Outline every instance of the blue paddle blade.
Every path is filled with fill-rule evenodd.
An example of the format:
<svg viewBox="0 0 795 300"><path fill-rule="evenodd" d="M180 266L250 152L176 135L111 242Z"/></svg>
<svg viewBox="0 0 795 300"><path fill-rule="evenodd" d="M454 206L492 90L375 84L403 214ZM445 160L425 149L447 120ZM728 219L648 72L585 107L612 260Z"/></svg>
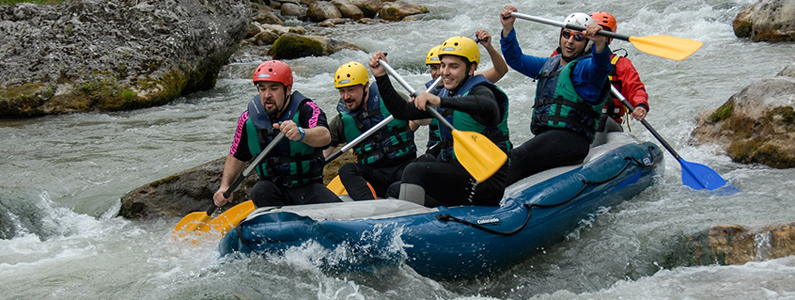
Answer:
<svg viewBox="0 0 795 300"><path fill-rule="evenodd" d="M705 189L714 190L726 185L727 183L717 172L704 165L685 161L683 158L679 160L682 170L682 180L685 185L695 189Z"/></svg>

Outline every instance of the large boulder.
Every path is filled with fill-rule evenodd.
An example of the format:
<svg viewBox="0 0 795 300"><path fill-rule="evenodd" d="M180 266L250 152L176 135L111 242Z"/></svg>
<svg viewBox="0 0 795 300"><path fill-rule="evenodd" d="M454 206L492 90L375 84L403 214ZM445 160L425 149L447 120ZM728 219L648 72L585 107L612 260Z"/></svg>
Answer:
<svg viewBox="0 0 795 300"><path fill-rule="evenodd" d="M121 198L122 206L118 215L131 219L149 219L165 217L183 217L191 212L200 211L205 211L211 207L213 195L220 185L225 159L224 157L147 184L131 191ZM249 191L259 176L255 174L250 174L234 192L235 201L217 210L216 214L221 213L230 207L238 203L250 199ZM324 170L324 184L328 184L337 174L339 167L346 162L355 162L354 158L350 151L328 163ZM0 226L0 239L14 235L13 228ZM4 213L0 205L0 221L6 221L3 219Z"/></svg>
<svg viewBox="0 0 795 300"><path fill-rule="evenodd" d="M129 1L119 0L73 0L54 5L38 5L27 3L0 6L0 110L0 118L13 118L86 111L111 111L147 107L168 103L181 95L214 87L218 72L236 50L247 31L251 12L248 0L216 1L168 0Z"/></svg>
<svg viewBox="0 0 795 300"><path fill-rule="evenodd" d="M275 59L292 59L309 56L323 56L333 54L343 49L360 50L362 49L351 43L338 41L320 36L306 35L301 35L292 33L288 33L281 36L274 42L269 54Z"/></svg>
<svg viewBox="0 0 795 300"><path fill-rule="evenodd" d="M309 5L307 11L306 16L311 20L315 22L319 22L327 19L338 18L342 18L342 15L338 9L334 5L329 2L325 1L318 1Z"/></svg>
<svg viewBox="0 0 795 300"><path fill-rule="evenodd" d="M339 11L343 17L355 20L363 19L364 15L363 11L358 7L347 0L332 0L331 2Z"/></svg>
<svg viewBox="0 0 795 300"><path fill-rule="evenodd" d="M718 264L723 265L740 265L754 261L761 261L795 255L795 223L787 224L773 224L758 228L739 225L717 225L710 227L708 231L689 235L679 241L669 242L676 248L666 258L663 264L664 268L672 268L680 266L690 266Z"/></svg>
<svg viewBox="0 0 795 300"><path fill-rule="evenodd" d="M795 0L760 0L738 13L733 22L734 33L738 37L750 37L754 42L765 41L771 42L784 41L791 41L795 40Z"/></svg>
<svg viewBox="0 0 795 300"><path fill-rule="evenodd" d="M735 162L764 164L776 168L790 168L795 167L795 65L791 65L774 77L760 80L753 83L738 93L732 96L720 107L708 110L700 114L697 128L693 131L693 135L698 141L722 144L727 153Z"/></svg>
<svg viewBox="0 0 795 300"><path fill-rule="evenodd" d="M406 17L412 15L430 12L426 6L407 3L402 1L398 1L390 2L384 4L379 11L380 17L386 20L394 21L398 21L402 20Z"/></svg>

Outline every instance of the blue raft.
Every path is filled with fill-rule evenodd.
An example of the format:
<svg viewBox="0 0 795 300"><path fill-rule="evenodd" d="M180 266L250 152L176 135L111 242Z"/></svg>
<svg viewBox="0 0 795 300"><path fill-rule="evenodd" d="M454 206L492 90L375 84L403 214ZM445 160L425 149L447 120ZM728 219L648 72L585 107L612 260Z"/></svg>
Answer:
<svg viewBox="0 0 795 300"><path fill-rule="evenodd" d="M349 269L369 268L386 264L405 263L421 275L438 279L470 279L499 272L518 264L546 248L560 241L584 219L601 207L613 206L633 197L651 185L655 175L661 175L663 158L660 148L649 142L642 143L625 133L609 133L607 143L592 148L583 164L552 169L526 178L508 187L500 206L468 206L428 208L406 201L392 199L278 207L258 208L220 241L219 249L222 255L234 253L281 253L289 248L314 243L332 251L343 246L352 258L333 266Z"/></svg>

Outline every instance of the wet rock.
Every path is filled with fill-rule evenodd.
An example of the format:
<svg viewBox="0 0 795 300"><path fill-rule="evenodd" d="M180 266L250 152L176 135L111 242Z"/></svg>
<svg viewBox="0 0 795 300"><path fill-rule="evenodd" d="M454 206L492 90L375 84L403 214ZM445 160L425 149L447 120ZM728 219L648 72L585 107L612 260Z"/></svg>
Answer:
<svg viewBox="0 0 795 300"><path fill-rule="evenodd" d="M352 19L354 20L358 20L364 17L363 11L358 7L347 0L332 0L331 3L339 10L343 17Z"/></svg>
<svg viewBox="0 0 795 300"><path fill-rule="evenodd" d="M296 3L283 3L281 6L281 15L284 16L292 16L301 19L305 17L307 12L307 8L305 8Z"/></svg>
<svg viewBox="0 0 795 300"><path fill-rule="evenodd" d="M251 16L248 1L201 1L173 0L163 1L75 0L52 5L39 5L24 3L0 6L0 64L0 118L28 117L75 112L127 110L165 104L184 94L213 88L219 71L235 51L246 33Z"/></svg>
<svg viewBox="0 0 795 300"><path fill-rule="evenodd" d="M429 12L426 6L407 3L402 1L396 1L390 2L384 4L379 11L380 17L386 20L394 21L398 21L402 20L407 16Z"/></svg>
<svg viewBox="0 0 795 300"><path fill-rule="evenodd" d="M269 54L275 59L292 59L309 56L323 56L332 54L344 49L361 50L357 46L350 43L337 41L320 36L300 35L291 33L287 33L279 37L274 43Z"/></svg>
<svg viewBox="0 0 795 300"><path fill-rule="evenodd" d="M365 17L370 18L374 18L379 11L383 6L383 2L380 0L349 0L350 3L358 7L363 13Z"/></svg>
<svg viewBox="0 0 795 300"><path fill-rule="evenodd" d="M118 215L131 219L151 219L165 217L183 217L192 212L205 211L211 207L213 195L220 185L225 159L224 157L167 177L137 188L121 198L122 206ZM251 188L258 178L257 174L251 174L234 192L234 203L228 204L215 212L219 214L236 204L250 199L249 194ZM344 163L354 161L353 155L349 152L328 163L324 170L324 184L328 184L337 174L339 167ZM6 228L0 225L0 235L13 236L12 228ZM4 221L2 208L0 206L0 220Z"/></svg>
<svg viewBox="0 0 795 300"><path fill-rule="evenodd" d="M329 2L323 1L318 1L309 5L307 11L307 17L311 20L315 22L319 22L327 19L336 18L341 18L342 15L338 9L334 5Z"/></svg>
<svg viewBox="0 0 795 300"><path fill-rule="evenodd" d="M189 213L197 211L205 211L211 207L213 195L220 185L225 157L218 159L153 182L133 190L121 198L122 206L119 213L123 217L133 219L149 219L163 217L185 216ZM220 212L240 202L249 199L248 192L258 176L252 173L234 193L235 204L228 204L217 211Z"/></svg>
<svg viewBox="0 0 795 300"><path fill-rule="evenodd" d="M270 7L265 6L254 11L252 16L252 20L263 24L267 24L284 25L284 23L281 17L274 13Z"/></svg>
<svg viewBox="0 0 795 300"><path fill-rule="evenodd" d="M760 0L738 13L733 22L734 33L738 37L750 37L754 42L765 41L771 42L786 41L791 41L795 40L795 1L789 0Z"/></svg>
<svg viewBox="0 0 795 300"><path fill-rule="evenodd" d="M727 265L731 264L738 265L753 261L761 261L795 255L795 223L770 225L763 228L752 228L740 225L718 225L711 227L706 235L702 233L693 236L685 246L694 256L688 258L689 263L682 265L701 265L716 264Z"/></svg>
<svg viewBox="0 0 795 300"><path fill-rule="evenodd" d="M795 65L791 65L774 77L757 81L731 97L720 107L702 112L698 119L698 126L692 133L698 142L718 143L722 145L727 154L736 162L750 164L763 164L776 168L795 168L795 75Z"/></svg>

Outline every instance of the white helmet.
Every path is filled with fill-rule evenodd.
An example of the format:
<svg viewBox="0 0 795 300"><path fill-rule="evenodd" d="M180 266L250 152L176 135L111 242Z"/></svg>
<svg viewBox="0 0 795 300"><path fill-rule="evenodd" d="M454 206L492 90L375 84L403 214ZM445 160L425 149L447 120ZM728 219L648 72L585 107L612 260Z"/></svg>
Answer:
<svg viewBox="0 0 795 300"><path fill-rule="evenodd" d="M580 26L585 27L590 24L595 24L595 23L592 17L591 18L588 14L582 13L572 13L564 20L564 24L571 24Z"/></svg>

